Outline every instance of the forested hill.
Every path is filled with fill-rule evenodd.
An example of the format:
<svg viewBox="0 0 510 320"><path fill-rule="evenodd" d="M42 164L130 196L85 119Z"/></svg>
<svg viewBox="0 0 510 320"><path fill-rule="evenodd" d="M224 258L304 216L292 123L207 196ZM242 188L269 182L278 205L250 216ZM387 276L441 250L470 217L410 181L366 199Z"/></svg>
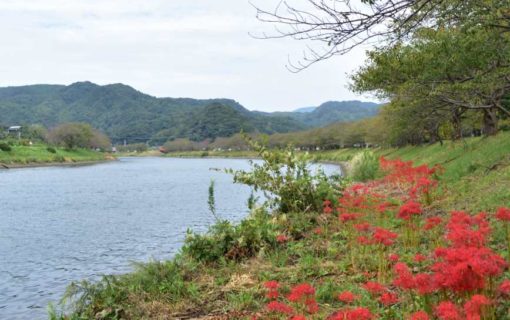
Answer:
<svg viewBox="0 0 510 320"><path fill-rule="evenodd" d="M147 141L158 144L174 138L188 138L198 141L210 138L231 136L239 131L269 133L298 131L308 128L323 125L335 120L340 121L369 116L374 113L354 112L350 109L340 110L333 110L326 104L328 111L321 106L306 114L297 112L275 113L251 112L232 99L215 99L201 100L186 98L157 98L143 93L123 84L114 84L101 86L88 82L78 82L68 86L58 85L37 85L0 88L0 125L6 126L17 124L42 124L49 127L66 122L86 122L106 133L115 143L126 139L129 143Z"/></svg>
<svg viewBox="0 0 510 320"><path fill-rule="evenodd" d="M354 100L356 101L330 101L322 104L318 107L314 108L305 108L299 109L294 112L287 114L291 117L306 124L307 126L312 128L317 127L322 127L337 122L349 122L375 116L378 112L380 105L372 102L363 102Z"/></svg>

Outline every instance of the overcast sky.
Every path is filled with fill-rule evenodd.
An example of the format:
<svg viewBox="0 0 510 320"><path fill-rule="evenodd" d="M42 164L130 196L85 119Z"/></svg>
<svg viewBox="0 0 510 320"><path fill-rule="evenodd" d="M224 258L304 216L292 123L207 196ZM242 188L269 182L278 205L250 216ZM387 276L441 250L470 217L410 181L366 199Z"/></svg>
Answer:
<svg viewBox="0 0 510 320"><path fill-rule="evenodd" d="M355 95L347 89L347 75L362 64L366 48L323 62L297 74L289 72L285 67L288 58L295 60L300 59L305 43L289 40L256 40L248 34L271 30L271 26L259 22L255 17L255 9L245 0L5 0L0 0L0 86L9 86L41 83L64 84L87 80L100 84L125 83L141 91L158 97L227 98L235 99L249 109L266 111L291 110L300 107L317 105L328 100L368 99ZM264 8L273 8L280 0L253 0L252 2Z"/></svg>

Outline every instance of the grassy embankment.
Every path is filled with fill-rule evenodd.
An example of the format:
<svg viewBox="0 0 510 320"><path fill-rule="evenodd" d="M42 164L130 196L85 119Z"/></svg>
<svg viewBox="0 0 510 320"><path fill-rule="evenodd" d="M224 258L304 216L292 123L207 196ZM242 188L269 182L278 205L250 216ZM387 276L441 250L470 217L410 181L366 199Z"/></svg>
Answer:
<svg viewBox="0 0 510 320"><path fill-rule="evenodd" d="M0 150L0 164L9 167L16 167L31 166L55 164L104 161L114 159L108 154L85 149L68 150L61 148L56 148L50 149L48 145L36 143L32 145L12 145L10 151L4 151ZM56 152L50 152L54 150Z"/></svg>
<svg viewBox="0 0 510 320"><path fill-rule="evenodd" d="M268 317L266 305L269 301L263 283L269 280L277 280L281 285L280 290L286 292L295 284L310 283L316 290L315 296L320 311L306 319L323 319L347 305L337 299L339 292L350 290L358 297L355 305L367 307L381 319L407 319L412 312L425 309L434 320L431 305L447 297L460 305L471 295L465 292L459 295L445 291L439 295L434 294L425 299L396 288L392 284L389 269L381 273L381 268L389 268L387 260L382 265L379 253L398 253L401 260L421 272L432 264L432 251L439 245L448 245L441 235L444 231L444 223L451 209L466 210L473 213L483 210L493 213L497 207L510 206L510 133L503 133L495 137L468 139L464 142L392 149L374 150L376 154L395 159L412 160L417 164L440 164L444 169L430 203L423 202L423 216L439 216L443 221L439 228L419 234L420 242L405 235L406 225L396 218L396 209L385 212L383 217L367 221L400 234L395 244L387 248L356 245L351 242L352 230L347 231L337 219L310 212L272 216L262 213L246 220L240 227L223 229L218 227L206 237L187 245L174 261L140 264L135 272L118 277L110 277L95 285L85 284L73 288L83 295L72 319L121 319L242 319L246 316L261 315L261 319L288 319L288 315ZM361 287L368 280L381 282L393 293L398 294L399 301L386 306ZM495 231L488 241L490 248L510 260L502 225L491 217L490 223ZM318 161L348 161L359 150L341 150L314 154ZM493 307L483 319L494 319L508 313L509 303L500 295L494 296ZM388 201L400 206L398 189L382 189ZM225 257L211 260L203 258L223 245ZM426 261L417 263L414 259L416 253L424 253ZM284 235L288 238L281 243L273 239L278 235ZM252 254L242 255L248 249L256 248ZM497 281L510 276L507 270ZM280 302L288 302L281 297Z"/></svg>

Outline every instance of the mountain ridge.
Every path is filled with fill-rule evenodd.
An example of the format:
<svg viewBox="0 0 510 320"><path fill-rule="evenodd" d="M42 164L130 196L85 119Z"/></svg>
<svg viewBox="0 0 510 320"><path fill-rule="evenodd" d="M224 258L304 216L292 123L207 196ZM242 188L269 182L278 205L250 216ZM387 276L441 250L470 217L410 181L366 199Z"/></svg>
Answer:
<svg viewBox="0 0 510 320"><path fill-rule="evenodd" d="M226 98L205 99L157 97L141 92L130 86L120 83L99 85L86 80L68 85L48 84L40 84L21 86L0 87L0 125L6 126L16 124L40 124L50 127L66 122L87 122L110 136L114 142L149 142L153 144L160 144L176 138L188 138L197 141L219 137L228 137L242 130L246 132L258 132L267 134L292 132L329 124L333 121L348 121L375 115L377 104L356 101L359 109L344 102L328 102L307 113L293 112L270 112L250 111L235 100Z"/></svg>

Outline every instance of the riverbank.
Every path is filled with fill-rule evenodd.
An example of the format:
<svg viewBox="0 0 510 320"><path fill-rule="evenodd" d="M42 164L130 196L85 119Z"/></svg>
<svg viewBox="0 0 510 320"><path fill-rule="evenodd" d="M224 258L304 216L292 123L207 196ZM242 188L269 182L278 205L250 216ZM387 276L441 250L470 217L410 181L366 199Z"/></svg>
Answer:
<svg viewBox="0 0 510 320"><path fill-rule="evenodd" d="M68 150L61 148L54 148L44 144L36 144L27 146L21 145L17 145L11 146L11 151L0 151L0 169L48 166L67 166L91 164L115 160L115 157L108 153L98 152L92 150L84 149Z"/></svg>
<svg viewBox="0 0 510 320"><path fill-rule="evenodd" d="M510 259L504 225L494 214L499 208L510 205L510 133L503 133L494 137L469 139L461 142L402 148L372 150L376 155L394 159L383 163L380 177L370 183L347 187L340 203L328 204L323 212L300 212L270 215L258 209L235 230L227 224L218 224L205 236L190 235L182 252L174 260L138 265L135 272L117 277L109 277L96 284L77 284L68 291L86 299L75 307L75 317L103 319L288 319L290 315L303 314L308 319L326 319L340 312L359 312L367 315L363 319L396 319L409 319L414 312L428 315L418 319L434 319L438 306L449 298L450 308L461 310L475 292L482 292L491 302L481 319L503 319L507 314L509 306L504 292L496 290L510 275L500 261ZM448 232L453 228L463 235L482 237L483 251L492 254L488 260L494 262L489 288L484 272L472 276L482 280L473 284L475 289L456 289L455 284L441 283L431 279L459 279L459 287L468 284L461 275L471 270L478 247L464 247L472 253L446 263L434 253L436 248L443 247L454 255L456 235ZM319 154L322 161L336 161L354 156L349 150ZM418 292L415 279L418 275L431 285L425 296ZM462 221L491 227L481 234L457 222ZM454 210L463 210L474 215L482 210L488 212L473 220L463 213L450 214ZM414 168L396 160L400 158L429 166ZM401 263L400 272L408 278L399 280L393 269L397 260ZM227 252L218 259L208 258L218 252ZM409 196L416 203L411 207ZM407 214L415 218L406 221Z"/></svg>

